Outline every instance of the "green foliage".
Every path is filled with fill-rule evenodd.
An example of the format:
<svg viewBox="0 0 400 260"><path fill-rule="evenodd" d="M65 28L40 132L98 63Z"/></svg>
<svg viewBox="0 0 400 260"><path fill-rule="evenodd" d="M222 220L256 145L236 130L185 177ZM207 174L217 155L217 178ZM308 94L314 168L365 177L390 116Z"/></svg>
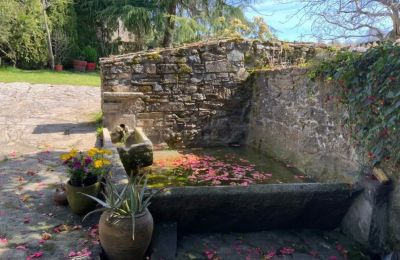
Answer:
<svg viewBox="0 0 400 260"><path fill-rule="evenodd" d="M70 45L69 38L65 32L61 30L54 30L51 37L52 43L53 52L56 64L62 64L66 59L70 49Z"/></svg>
<svg viewBox="0 0 400 260"><path fill-rule="evenodd" d="M96 49L91 47L92 46L87 46L83 49L82 54L82 55L86 61L91 62L97 62L98 58L98 55Z"/></svg>
<svg viewBox="0 0 400 260"><path fill-rule="evenodd" d="M4 1L0 1L0 53L10 62L23 68L27 68L36 69L45 66L47 62L48 52L48 48L46 40L46 33L44 27L43 5L41 1L33 0L21 1L8 0ZM74 21L74 13L73 2L69 0L52 0L49 6L46 10L49 19L49 23L51 31L62 31L68 38L68 42L73 44L74 34L76 35L76 24Z"/></svg>
<svg viewBox="0 0 400 260"><path fill-rule="evenodd" d="M385 43L369 50L365 53L340 52L335 56L318 64L311 70L310 77L315 79L321 77L335 82L339 85L340 100L345 106L349 114L346 120L352 130L353 137L357 140L363 150L370 160L370 163L374 165L384 160L391 160L396 163L400 163L400 135L398 134L400 125L400 46L392 43Z"/></svg>

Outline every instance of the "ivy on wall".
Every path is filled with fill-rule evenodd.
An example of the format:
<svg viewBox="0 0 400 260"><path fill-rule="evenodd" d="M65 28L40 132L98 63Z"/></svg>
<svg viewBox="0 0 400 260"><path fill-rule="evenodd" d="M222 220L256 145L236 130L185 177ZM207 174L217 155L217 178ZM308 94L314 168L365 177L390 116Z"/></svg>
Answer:
<svg viewBox="0 0 400 260"><path fill-rule="evenodd" d="M368 157L371 164L374 165L386 160L390 160L396 164L400 164L400 46L389 42L370 49L364 53L341 51L332 57L321 61L314 65L309 74L312 79L316 79L321 78L325 80L332 81L338 86L339 94L338 100L345 105L348 114L345 115L345 121L351 130L352 135L360 146L361 151Z"/></svg>

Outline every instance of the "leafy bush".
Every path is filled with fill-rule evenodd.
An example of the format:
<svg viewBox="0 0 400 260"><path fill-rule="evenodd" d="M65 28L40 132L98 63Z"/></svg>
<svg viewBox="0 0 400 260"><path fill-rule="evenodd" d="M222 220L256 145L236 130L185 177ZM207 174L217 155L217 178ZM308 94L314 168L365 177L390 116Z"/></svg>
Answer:
<svg viewBox="0 0 400 260"><path fill-rule="evenodd" d="M85 60L89 62L97 62L98 57L96 49L93 48L89 46L88 46L83 49L82 54Z"/></svg>
<svg viewBox="0 0 400 260"><path fill-rule="evenodd" d="M369 159L369 162L374 165L384 160L390 160L397 164L400 162L400 137L399 133L400 123L400 46L389 42L370 49L365 53L341 52L332 58L321 62L312 69L310 73L311 78L315 78L322 77L328 80L333 81L339 86L340 100L345 106L349 114L346 121L352 131L353 137L357 140L360 145L362 150Z"/></svg>

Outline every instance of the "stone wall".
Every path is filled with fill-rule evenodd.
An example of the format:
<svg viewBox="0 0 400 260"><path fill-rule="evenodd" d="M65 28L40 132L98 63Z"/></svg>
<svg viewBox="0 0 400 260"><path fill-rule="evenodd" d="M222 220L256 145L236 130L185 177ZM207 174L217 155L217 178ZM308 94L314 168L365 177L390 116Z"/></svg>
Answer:
<svg viewBox="0 0 400 260"><path fill-rule="evenodd" d="M291 68L261 72L254 75L253 87L252 107L250 117L247 144L262 151L293 164L304 172L321 180L331 181L347 179L351 180L356 175L351 173L357 170L357 157L354 149L350 144L350 137L346 135L346 131L341 126L341 116L342 112L335 98L334 87L322 82L313 82L308 78L306 69L298 68Z"/></svg>
<svg viewBox="0 0 400 260"><path fill-rule="evenodd" d="M172 145L184 145L189 146L204 145L221 145L241 142L246 139L248 116L252 91L249 83L242 84L248 77L251 69L275 65L294 65L304 62L324 49L313 45L263 42L231 39L221 41L201 43L174 49L155 50L101 59L102 89L102 106L104 117L104 122L107 127L112 128L121 123L142 127L154 143L165 141Z"/></svg>
<svg viewBox="0 0 400 260"><path fill-rule="evenodd" d="M105 127L112 128L122 123L132 127L141 126L154 143L165 141L172 145L200 146L223 145L235 143L244 143L294 165L306 173L323 181L350 181L357 176L354 172L358 170L358 157L345 130L341 125L341 117L347 113L335 101L335 86L320 82L313 82L308 79L305 70L292 65L298 65L326 51L323 47L305 44L271 43L262 43L255 41L226 40L222 41L201 43L174 49L155 50L101 59L102 95L102 105ZM400 212L398 175L393 175L394 183L394 193L377 192L375 197L371 195L371 190L376 190L373 185L364 185L365 191L353 205L346 217L343 226L344 231L377 252L381 252L388 241L392 242L389 247L400 251L399 220ZM389 205L381 195L390 196ZM397 172L397 168L385 171L389 173ZM377 224L376 219L389 226ZM280 69L270 70L274 67L286 67Z"/></svg>

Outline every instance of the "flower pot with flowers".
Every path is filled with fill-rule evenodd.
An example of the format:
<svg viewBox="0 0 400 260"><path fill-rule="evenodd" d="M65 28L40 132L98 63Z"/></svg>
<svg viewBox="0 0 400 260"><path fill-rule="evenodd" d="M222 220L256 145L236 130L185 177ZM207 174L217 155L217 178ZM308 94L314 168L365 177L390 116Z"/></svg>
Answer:
<svg viewBox="0 0 400 260"><path fill-rule="evenodd" d="M75 214L82 215L94 209L96 205L94 201L85 196L81 193L90 194L91 196L98 197L100 190L100 181L109 171L110 161L104 157L112 152L98 148L93 148L86 152L82 152L72 149L69 153L61 155L61 159L68 169L69 176L70 178L66 185L67 199L72 210Z"/></svg>

